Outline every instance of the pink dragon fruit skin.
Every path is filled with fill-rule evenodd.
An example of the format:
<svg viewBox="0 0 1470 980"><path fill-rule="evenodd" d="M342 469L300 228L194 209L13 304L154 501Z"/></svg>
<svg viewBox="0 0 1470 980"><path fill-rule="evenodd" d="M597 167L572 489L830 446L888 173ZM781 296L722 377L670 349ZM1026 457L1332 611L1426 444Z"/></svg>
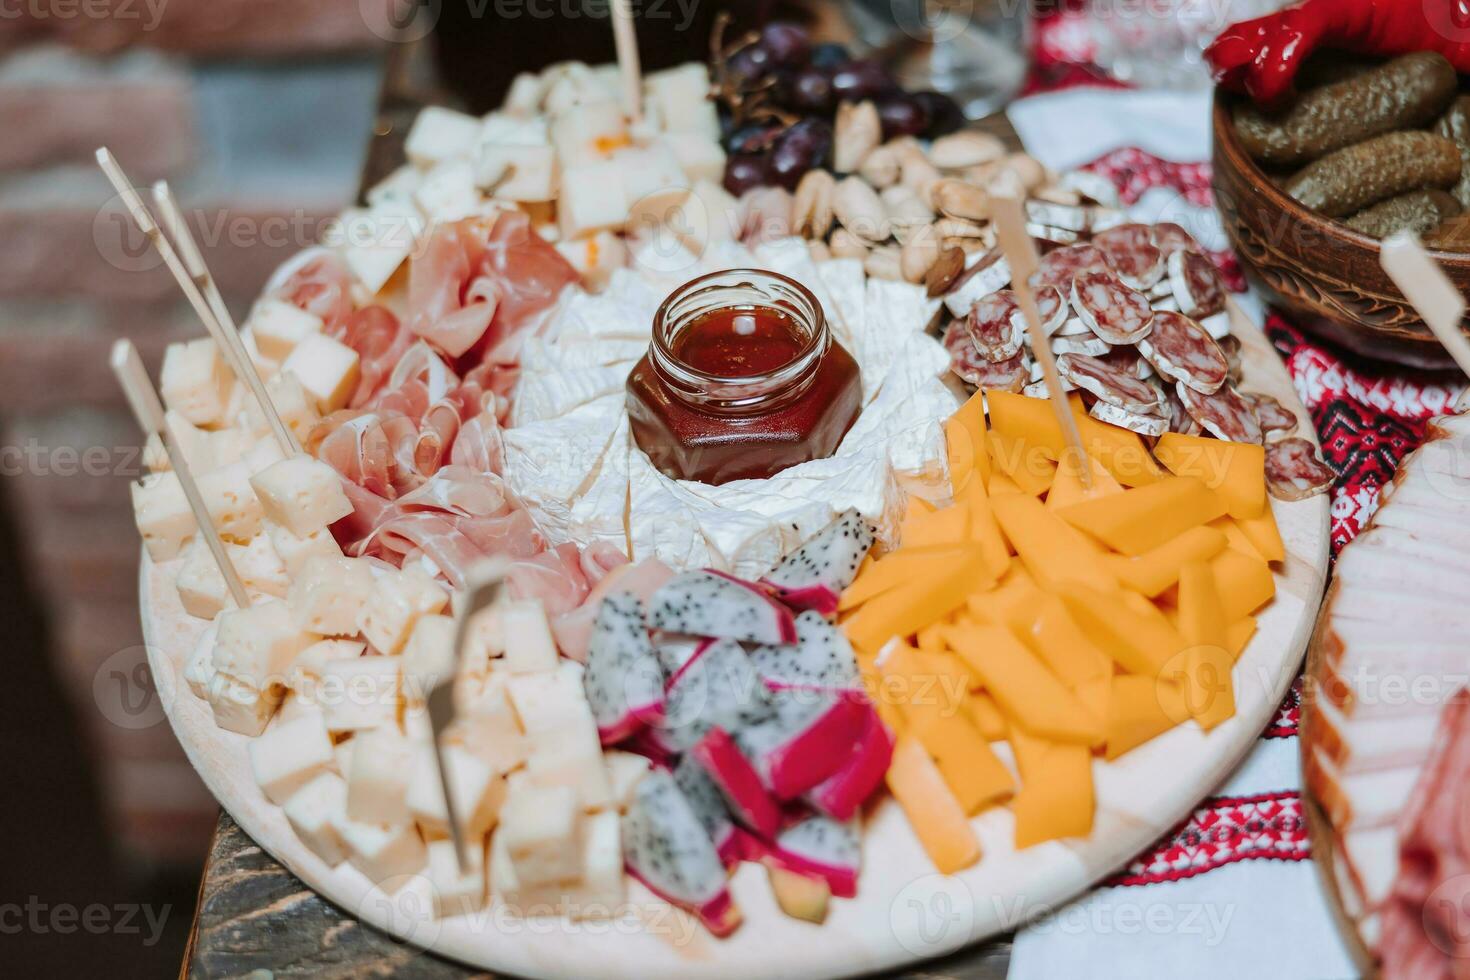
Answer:
<svg viewBox="0 0 1470 980"><path fill-rule="evenodd" d="M806 800L819 811L839 821L846 821L855 816L862 805L882 783L893 754L894 739L874 708L869 704L867 721L862 734L842 767L806 794Z"/></svg>
<svg viewBox="0 0 1470 980"><path fill-rule="evenodd" d="M728 809L742 824L762 837L773 837L779 829L782 817L780 806L763 784L759 774L731 736L723 728L714 727L693 747L688 758L696 760L721 794Z"/></svg>
<svg viewBox="0 0 1470 980"><path fill-rule="evenodd" d="M685 755L672 771L676 783L697 814L711 839L723 863L729 868L744 860L749 846L746 838L733 823L721 791L701 765L691 755Z"/></svg>
<svg viewBox="0 0 1470 980"><path fill-rule="evenodd" d="M648 622L651 628L667 632L768 644L794 643L796 639L794 619L788 609L751 584L714 570L699 570L680 574L661 587L649 601Z"/></svg>
<svg viewBox="0 0 1470 980"><path fill-rule="evenodd" d="M778 800L794 799L827 779L845 763L862 731L871 707L859 692L820 692L803 690L779 692L772 698L777 710L773 717L737 730L734 737L747 758L753 761L765 785Z"/></svg>
<svg viewBox="0 0 1470 980"><path fill-rule="evenodd" d="M759 582L768 587L784 602L795 609L810 609L827 616L835 614L842 591L852 583L864 558L874 543L873 531L855 509L848 509L829 525L787 556Z"/></svg>
<svg viewBox="0 0 1470 980"><path fill-rule="evenodd" d="M762 860L793 872L824 879L834 896L848 898L855 897L861 864L860 830L854 822L840 822L823 815L812 815L800 820L778 834L773 842L767 844Z"/></svg>
<svg viewBox="0 0 1470 980"><path fill-rule="evenodd" d="M618 591L604 597L596 614L583 680L586 693L604 746L621 742L647 726L660 724L665 701L663 672L646 629L642 602L633 593Z"/></svg>
<svg viewBox="0 0 1470 980"><path fill-rule="evenodd" d="M643 778L634 791L634 798L623 821L622 835L626 870L664 900L692 911L715 936L727 936L738 927L743 917L729 894L726 868L691 803L681 791L672 774L656 768Z"/></svg>
<svg viewBox="0 0 1470 980"><path fill-rule="evenodd" d="M796 617L797 643L788 645L763 646L753 651L749 657L770 688L807 688L861 690L861 676L853 650L845 635L816 611L807 610Z"/></svg>

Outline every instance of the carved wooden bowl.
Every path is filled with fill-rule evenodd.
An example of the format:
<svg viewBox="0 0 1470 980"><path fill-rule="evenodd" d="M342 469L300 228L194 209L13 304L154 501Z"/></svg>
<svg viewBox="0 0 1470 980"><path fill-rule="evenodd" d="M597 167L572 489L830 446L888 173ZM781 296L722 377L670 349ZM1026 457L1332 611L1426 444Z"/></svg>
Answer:
<svg viewBox="0 0 1470 980"><path fill-rule="evenodd" d="M1216 203L1226 231L1248 278L1270 302L1291 314L1300 325L1365 356L1422 367L1449 367L1451 360L1379 265L1379 242L1306 208L1286 195L1248 156L1237 139L1229 110L1230 98L1217 90L1213 113L1213 183ZM1432 251L1462 294L1470 289L1470 253Z"/></svg>

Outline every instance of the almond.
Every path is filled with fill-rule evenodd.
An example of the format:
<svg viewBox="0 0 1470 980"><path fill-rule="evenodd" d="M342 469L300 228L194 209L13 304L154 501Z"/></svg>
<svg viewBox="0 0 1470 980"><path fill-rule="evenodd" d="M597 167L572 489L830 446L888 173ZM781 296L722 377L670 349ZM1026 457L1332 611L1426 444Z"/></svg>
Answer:
<svg viewBox="0 0 1470 980"><path fill-rule="evenodd" d="M960 248L948 245L942 245L939 255L924 275L924 280L927 295L932 298L945 294L964 269L966 253Z"/></svg>
<svg viewBox="0 0 1470 980"><path fill-rule="evenodd" d="M934 223L941 237L950 238L963 238L980 239L985 235L988 225L963 219L945 217Z"/></svg>
<svg viewBox="0 0 1470 980"><path fill-rule="evenodd" d="M980 187L955 179L944 179L930 191L935 210L953 218L959 218L975 221L988 219L990 212L990 195Z"/></svg>
<svg viewBox="0 0 1470 980"><path fill-rule="evenodd" d="M828 246L825 242L817 240L807 242L808 251L812 261L817 263L827 261L833 257L831 252Z"/></svg>
<svg viewBox="0 0 1470 980"><path fill-rule="evenodd" d="M937 261L941 253L942 247L940 239L933 231L932 226L924 226L907 242L903 245L900 254L900 271L904 280L913 283L924 282L927 274Z"/></svg>
<svg viewBox="0 0 1470 980"><path fill-rule="evenodd" d="M1024 153L1016 153L1007 157L1005 163L1005 169L1012 171L1019 177L1022 184L1028 192L1039 187L1046 181L1047 175L1044 166L1038 161Z"/></svg>
<svg viewBox="0 0 1470 980"><path fill-rule="evenodd" d="M810 170L803 176L796 189L793 200L792 222L795 233L814 239L824 239L830 230L833 218L833 201L836 182L833 175L823 170Z"/></svg>
<svg viewBox="0 0 1470 980"><path fill-rule="evenodd" d="M883 145L872 150L862 162L858 169L859 175L871 185L880 190L896 184L900 176L900 163L899 156L890 145Z"/></svg>
<svg viewBox="0 0 1470 980"><path fill-rule="evenodd" d="M861 239L844 228L840 227L833 231L829 245L830 254L834 258L856 258L862 260L866 259L870 250L868 245Z"/></svg>
<svg viewBox="0 0 1470 980"><path fill-rule="evenodd" d="M833 197L833 207L837 220L849 231L867 241L875 243L885 242L890 236L891 228L881 200L873 188L859 178L850 176L837 183Z"/></svg>
<svg viewBox="0 0 1470 980"><path fill-rule="evenodd" d="M867 257L864 264L865 272L871 277L896 281L903 281L900 257L900 250L892 246L880 246L872 250Z"/></svg>
<svg viewBox="0 0 1470 980"><path fill-rule="evenodd" d="M839 173L855 173L865 159L881 142L881 121L873 101L864 101L857 104L843 102L836 112L833 148L834 168Z"/></svg>
<svg viewBox="0 0 1470 980"><path fill-rule="evenodd" d="M934 141L928 152L928 158L931 163L942 170L956 170L987 163L1004 158L1007 153L1004 143L992 134L974 131L961 131L940 138Z"/></svg>

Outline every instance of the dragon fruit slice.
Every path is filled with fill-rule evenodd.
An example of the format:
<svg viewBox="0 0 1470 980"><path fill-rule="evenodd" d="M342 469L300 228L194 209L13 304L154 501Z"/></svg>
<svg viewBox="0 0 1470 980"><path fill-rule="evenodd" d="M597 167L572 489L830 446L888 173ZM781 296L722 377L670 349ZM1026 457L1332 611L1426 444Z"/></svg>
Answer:
<svg viewBox="0 0 1470 980"><path fill-rule="evenodd" d="M780 833L768 848L764 860L792 872L818 877L826 881L834 896L847 898L855 897L861 864L860 832L855 821L840 822L821 815L813 815L799 821Z"/></svg>
<svg viewBox="0 0 1470 980"><path fill-rule="evenodd" d="M824 615L835 615L841 593L852 583L864 558L874 544L874 532L855 509L847 509L833 522L786 557L760 581L773 589L779 598L793 608L814 610Z"/></svg>
<svg viewBox="0 0 1470 980"><path fill-rule="evenodd" d="M657 725L662 718L664 702L664 675L646 628L642 601L630 592L615 592L602 600L595 619L583 681L588 700L597 723L602 744L609 745L626 739L646 725Z"/></svg>
<svg viewBox="0 0 1470 980"><path fill-rule="evenodd" d="M741 914L728 892L726 868L692 805L682 792L671 773L655 769L639 782L621 828L626 869L656 894L671 903L691 910L715 936L726 936L741 924Z"/></svg>
<svg viewBox="0 0 1470 980"><path fill-rule="evenodd" d="M870 707L862 696L849 692L819 692L807 690L789 690L771 694L775 712L772 717L735 731L735 739L747 758L752 760L765 785L779 801L793 799L829 778L846 762L865 725Z"/></svg>
<svg viewBox="0 0 1470 980"><path fill-rule="evenodd" d="M720 640L709 644L687 663L665 692L664 719L657 729L658 741L671 751L685 752L716 725L734 731L771 716L770 693L738 642L731 640Z"/></svg>
<svg viewBox="0 0 1470 980"><path fill-rule="evenodd" d="M691 756L684 756L673 770L675 782L696 813L715 846L718 854L727 867L738 863L744 859L746 851L744 837L732 821L721 791L702 766Z"/></svg>
<svg viewBox="0 0 1470 980"><path fill-rule="evenodd" d="M773 837L779 829L782 817L780 806L765 787L757 770L726 730L715 726L692 748L685 760L694 759L702 767L711 783L721 794L728 809L742 824L762 837Z"/></svg>
<svg viewBox="0 0 1470 980"><path fill-rule="evenodd" d="M807 610L796 617L797 643L788 645L763 646L750 653L751 661L769 686L775 689L792 687L855 690L861 687L859 668L851 645L843 633L832 625L817 611Z"/></svg>
<svg viewBox="0 0 1470 980"><path fill-rule="evenodd" d="M666 675L668 684L672 684L686 665L694 659L714 641L703 638L665 635L660 637L655 646L655 651Z"/></svg>
<svg viewBox="0 0 1470 980"><path fill-rule="evenodd" d="M882 782L891 760L894 746L893 738L876 711L869 704L866 724L858 741L842 767L811 790L806 797L807 801L824 814L841 821L850 820Z"/></svg>
<svg viewBox="0 0 1470 980"><path fill-rule="evenodd" d="M680 574L660 588L651 599L648 620L652 628L668 632L769 644L793 643L797 640L794 621L789 610L750 584L713 570L701 570Z"/></svg>

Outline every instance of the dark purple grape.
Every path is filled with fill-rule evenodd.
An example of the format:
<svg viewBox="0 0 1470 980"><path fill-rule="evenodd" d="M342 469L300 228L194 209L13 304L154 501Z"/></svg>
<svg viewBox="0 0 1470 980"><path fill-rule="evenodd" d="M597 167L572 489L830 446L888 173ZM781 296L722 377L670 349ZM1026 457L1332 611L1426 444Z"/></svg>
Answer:
<svg viewBox="0 0 1470 980"><path fill-rule="evenodd" d="M780 125L768 123L747 123L731 132L726 142L727 152L734 154L755 154L762 153L769 149L782 128Z"/></svg>
<svg viewBox="0 0 1470 980"><path fill-rule="evenodd" d="M807 32L800 26L792 22L777 21L765 25L761 30L758 45L766 51L773 65L789 68L801 67L807 63L810 53L810 41Z"/></svg>
<svg viewBox="0 0 1470 980"><path fill-rule="evenodd" d="M814 46L811 53L810 62L813 67L828 70L835 69L849 61L851 56L845 45L833 42L825 42Z"/></svg>
<svg viewBox="0 0 1470 980"><path fill-rule="evenodd" d="M764 154L731 154L727 159L723 183L726 190L737 196L766 182L767 158Z"/></svg>
<svg viewBox="0 0 1470 980"><path fill-rule="evenodd" d="M882 136L885 141L899 136L918 136L926 130L930 122L927 111L921 101L907 94L898 93L883 97L877 101L876 106L882 125Z"/></svg>
<svg viewBox="0 0 1470 980"><path fill-rule="evenodd" d="M929 119L928 126L923 135L928 138L933 139L956 131L964 126L967 120L962 110L954 100L945 94L934 91L920 91L912 94L913 98L923 106Z"/></svg>
<svg viewBox="0 0 1470 980"><path fill-rule="evenodd" d="M728 70L735 79L746 85L758 82L765 78L773 67L769 52L758 45L748 45L731 56L727 63Z"/></svg>
<svg viewBox="0 0 1470 980"><path fill-rule="evenodd" d="M782 104L791 109L806 113L823 114L831 112L834 107L831 79L827 73L817 68L807 67L785 76L778 92Z"/></svg>
<svg viewBox="0 0 1470 980"><path fill-rule="evenodd" d="M790 126L777 141L767 161L766 176L769 183L794 190L801 178L807 171L822 167L827 163L832 143L832 127L827 121L815 118L805 118Z"/></svg>
<svg viewBox="0 0 1470 980"><path fill-rule="evenodd" d="M895 88L895 83L886 70L875 61L861 59L852 61L834 70L832 77L833 96L840 101L857 102L884 94Z"/></svg>

